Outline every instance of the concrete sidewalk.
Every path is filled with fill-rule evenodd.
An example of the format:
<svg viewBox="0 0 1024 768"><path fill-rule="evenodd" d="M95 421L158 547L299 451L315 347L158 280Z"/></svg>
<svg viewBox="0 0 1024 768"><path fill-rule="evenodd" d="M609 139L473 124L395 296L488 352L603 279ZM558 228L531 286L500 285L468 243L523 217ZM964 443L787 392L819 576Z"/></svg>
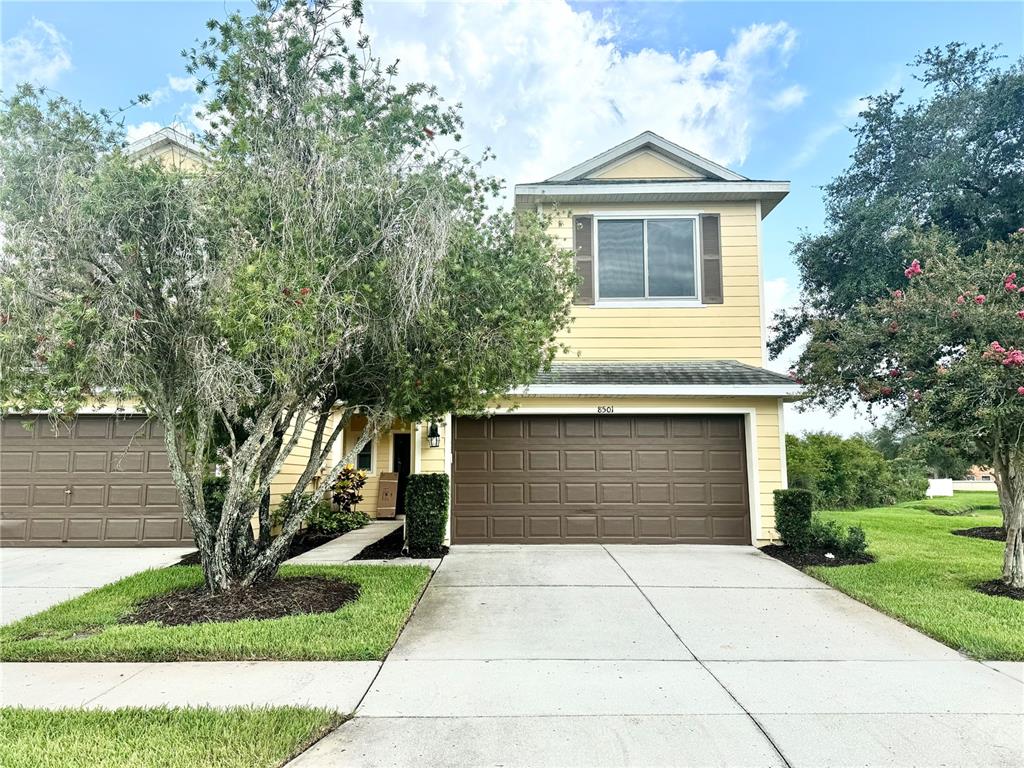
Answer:
<svg viewBox="0 0 1024 768"><path fill-rule="evenodd" d="M292 768L339 766L727 766L766 765L817 768L832 766L1019 766L1024 749L1024 688L1016 665L979 664L748 546L562 546L456 546L441 564L413 616L352 720L294 761Z"/></svg>
<svg viewBox="0 0 1024 768"><path fill-rule="evenodd" d="M321 707L344 713L353 712L380 668L380 662L259 662L86 663L0 663L0 705L49 709L73 708L112 709L122 707L196 706L224 707L286 705Z"/></svg>
<svg viewBox="0 0 1024 768"><path fill-rule="evenodd" d="M194 551L194 547L141 548L15 548L0 548L0 624L5 624L39 612L54 605L144 570L171 565L190 552Z"/></svg>

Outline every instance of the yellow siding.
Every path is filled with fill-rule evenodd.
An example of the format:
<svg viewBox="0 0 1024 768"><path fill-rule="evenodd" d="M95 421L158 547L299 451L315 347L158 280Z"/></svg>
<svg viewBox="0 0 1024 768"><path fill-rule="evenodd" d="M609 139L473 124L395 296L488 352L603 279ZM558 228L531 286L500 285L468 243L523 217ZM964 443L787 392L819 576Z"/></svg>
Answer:
<svg viewBox="0 0 1024 768"><path fill-rule="evenodd" d="M648 214L686 209L721 215L724 304L698 307L639 307L573 306L571 326L560 334L560 341L570 346L569 359L592 360L650 360L731 359L757 366L763 365L763 330L761 316L761 279L758 249L759 225L756 202L687 205L677 204L579 204L571 211L546 208L545 212L552 215L550 230L560 246L572 249L571 213L641 211Z"/></svg>
<svg viewBox="0 0 1024 768"><path fill-rule="evenodd" d="M697 179L705 178L693 170L670 161L653 152L644 150L633 154L618 163L606 168L595 174L590 178L601 179Z"/></svg>
<svg viewBox="0 0 1024 768"><path fill-rule="evenodd" d="M774 525L773 491L783 486L782 464L783 460L779 418L779 399L770 397L525 397L515 401L515 405L524 409L536 408L564 409L584 413L596 413L598 406L613 405L618 413L624 413L626 408L670 409L675 408L691 409L695 412L721 410L749 410L753 413L756 431L753 441L754 455L747 455L748 464L756 461L756 493L757 509L751 509L752 516L757 515L759 519L758 544L765 544L777 537ZM494 409L507 408L510 403L501 403Z"/></svg>
<svg viewBox="0 0 1024 768"><path fill-rule="evenodd" d="M291 453L286 458L279 472L273 479L271 483L271 509L276 508L281 502L283 495L292 492L309 459L313 433L315 429L315 421L307 421L303 432ZM285 437L285 444L291 437L293 432L290 428Z"/></svg>
<svg viewBox="0 0 1024 768"><path fill-rule="evenodd" d="M155 159L166 168L180 170L193 171L201 169L205 164L205 159L201 156L185 147L171 142L166 142L144 149L136 154L136 158L143 160Z"/></svg>

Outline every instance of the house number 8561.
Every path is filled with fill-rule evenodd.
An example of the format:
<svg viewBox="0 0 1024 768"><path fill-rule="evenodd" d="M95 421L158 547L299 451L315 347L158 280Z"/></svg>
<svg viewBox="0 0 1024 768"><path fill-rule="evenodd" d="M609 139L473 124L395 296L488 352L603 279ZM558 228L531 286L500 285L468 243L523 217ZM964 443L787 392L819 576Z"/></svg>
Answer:
<svg viewBox="0 0 1024 768"><path fill-rule="evenodd" d="M609 405L597 406L597 414L610 414L614 413L614 406Z"/></svg>

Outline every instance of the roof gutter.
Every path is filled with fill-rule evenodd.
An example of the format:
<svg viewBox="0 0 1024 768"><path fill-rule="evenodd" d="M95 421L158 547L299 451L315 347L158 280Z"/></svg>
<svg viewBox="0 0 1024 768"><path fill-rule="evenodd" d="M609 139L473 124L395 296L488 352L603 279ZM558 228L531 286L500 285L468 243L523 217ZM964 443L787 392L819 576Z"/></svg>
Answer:
<svg viewBox="0 0 1024 768"><path fill-rule="evenodd" d="M647 396L726 396L730 397L753 396L781 397L798 399L804 396L803 387L797 384L780 384L767 385L707 385L587 384L535 384L511 390L509 394L523 396Z"/></svg>

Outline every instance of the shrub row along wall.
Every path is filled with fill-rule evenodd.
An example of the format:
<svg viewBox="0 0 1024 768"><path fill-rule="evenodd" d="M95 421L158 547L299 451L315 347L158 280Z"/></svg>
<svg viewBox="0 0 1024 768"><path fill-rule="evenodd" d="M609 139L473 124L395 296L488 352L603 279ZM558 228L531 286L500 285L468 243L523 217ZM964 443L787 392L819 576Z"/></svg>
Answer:
<svg viewBox="0 0 1024 768"><path fill-rule="evenodd" d="M861 438L844 438L830 433L808 433L801 437L786 435L787 470L790 487L806 489L812 493L815 509L834 509L884 506L925 497L928 485L926 465L922 462L906 459L887 459L877 450Z"/></svg>

